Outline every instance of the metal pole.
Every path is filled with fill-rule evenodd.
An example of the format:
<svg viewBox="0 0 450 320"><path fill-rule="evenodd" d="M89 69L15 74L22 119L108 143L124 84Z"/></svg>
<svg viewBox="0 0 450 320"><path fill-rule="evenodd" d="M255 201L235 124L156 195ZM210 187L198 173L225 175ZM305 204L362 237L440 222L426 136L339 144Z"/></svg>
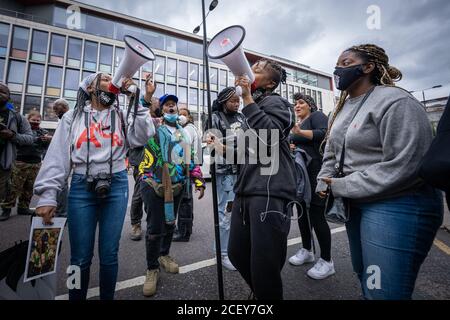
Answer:
<svg viewBox="0 0 450 320"><path fill-rule="evenodd" d="M219 300L224 300L223 279L221 257L220 234L219 225L218 202L217 194L216 175L216 168L213 162L210 167L211 172L212 184L213 208L214 217L215 233L216 258L217 262L218 287L219 293ZM205 6L205 0L202 0L203 33L204 43L203 47L203 51L205 62L204 68L206 68L207 99L208 113L208 127L212 129L212 113L211 100L210 89L209 66L209 61L208 57L206 53L207 37L206 23Z"/></svg>
<svg viewBox="0 0 450 320"><path fill-rule="evenodd" d="M424 95L425 90L423 90L422 92L423 98L423 102L425 110L426 109L426 105L425 94Z"/></svg>

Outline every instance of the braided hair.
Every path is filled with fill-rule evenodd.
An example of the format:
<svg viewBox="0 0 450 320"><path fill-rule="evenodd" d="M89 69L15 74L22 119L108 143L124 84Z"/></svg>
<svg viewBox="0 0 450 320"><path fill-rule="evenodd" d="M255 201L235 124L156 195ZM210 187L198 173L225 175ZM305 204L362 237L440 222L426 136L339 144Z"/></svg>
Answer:
<svg viewBox="0 0 450 320"><path fill-rule="evenodd" d="M264 70L268 68L271 74L272 78L272 79L276 84L273 88L268 91L273 91L278 87L280 83L286 83L287 77L287 73L285 69L279 63L269 59L261 59L257 61L257 64L261 63L265 63L264 68Z"/></svg>
<svg viewBox="0 0 450 320"><path fill-rule="evenodd" d="M361 44L363 45L353 46L344 51L347 52L349 51L355 53L360 58L361 58L364 64L373 63L375 67L371 74L371 78L370 79L373 84L377 86L381 85L390 86L395 86L395 82L402 80L402 72L389 64L389 58L384 49L374 44ZM337 105L331 119L325 138L322 143L321 148L322 149L329 137L332 126L338 114L343 108L348 97L348 91L342 91Z"/></svg>

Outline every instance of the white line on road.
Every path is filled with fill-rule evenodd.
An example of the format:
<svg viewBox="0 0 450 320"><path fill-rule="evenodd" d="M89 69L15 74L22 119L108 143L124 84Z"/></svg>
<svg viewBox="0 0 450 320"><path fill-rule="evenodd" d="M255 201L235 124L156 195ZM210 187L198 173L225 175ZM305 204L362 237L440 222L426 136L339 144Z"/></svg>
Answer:
<svg viewBox="0 0 450 320"><path fill-rule="evenodd" d="M200 261L195 263L180 267L179 273L184 274L204 268L215 265L216 263L216 258ZM140 276L125 281L117 282L115 291L117 291L143 285L145 281L145 276ZM88 290L87 295L87 299L99 296L99 287L95 287ZM297 237L299 238L288 239L288 246L296 245L301 243L301 237ZM345 227L339 227L331 230L331 234L334 234L342 232L346 230ZM68 294L64 294L56 297L55 300L68 300Z"/></svg>

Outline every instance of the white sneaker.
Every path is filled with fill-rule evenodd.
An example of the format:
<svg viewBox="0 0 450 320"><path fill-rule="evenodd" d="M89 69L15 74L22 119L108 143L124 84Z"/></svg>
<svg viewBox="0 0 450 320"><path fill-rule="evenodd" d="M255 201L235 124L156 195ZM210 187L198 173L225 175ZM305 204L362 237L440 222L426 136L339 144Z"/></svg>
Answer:
<svg viewBox="0 0 450 320"><path fill-rule="evenodd" d="M222 259L222 266L231 271L236 271L236 269L233 265L229 259L227 255L223 255L221 261Z"/></svg>
<svg viewBox="0 0 450 320"><path fill-rule="evenodd" d="M314 254L310 251L306 250L307 249L301 248L296 254L289 258L289 263L295 266L299 266L304 264L305 263L309 263L314 262L315 256L314 258Z"/></svg>
<svg viewBox="0 0 450 320"><path fill-rule="evenodd" d="M314 279L319 280L325 279L334 274L335 274L334 264L333 261L329 262L326 261L321 258L320 258L313 268L309 269L307 273L308 276Z"/></svg>

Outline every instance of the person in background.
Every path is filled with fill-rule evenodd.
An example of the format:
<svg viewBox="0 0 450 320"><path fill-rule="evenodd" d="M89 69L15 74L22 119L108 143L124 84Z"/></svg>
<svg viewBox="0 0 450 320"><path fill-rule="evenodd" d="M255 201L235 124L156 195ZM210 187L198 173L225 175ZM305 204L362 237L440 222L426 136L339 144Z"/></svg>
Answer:
<svg viewBox="0 0 450 320"><path fill-rule="evenodd" d="M55 215L57 217L67 217L68 190L68 184L66 183L63 188L59 193L58 191L57 207ZM53 104L53 110L56 115L59 119L63 119L62 118L66 112L70 110L68 102L64 99L60 98L62 99L57 99Z"/></svg>
<svg viewBox="0 0 450 320"><path fill-rule="evenodd" d="M64 99L61 98L54 101L53 106L53 110L56 115L59 119L63 119L62 118L66 112L70 110L68 102Z"/></svg>
<svg viewBox="0 0 450 320"><path fill-rule="evenodd" d="M331 234L330 229L324 214L324 199L321 198L314 192L317 184L317 176L320 171L322 164L322 156L320 152L320 148L326 133L328 125L328 119L325 114L318 110L314 99L310 96L297 93L294 95L295 105L294 110L298 120L292 131L290 138L291 149L301 148L311 159L307 166L307 170L312 192L311 202L308 209L305 202L301 202L301 206L297 204L297 211L299 216L298 223L302 239L302 247L296 254L289 258L289 262L293 265L298 266L316 261L312 251L313 243L312 230L314 230L320 247L320 258L314 266L306 274L314 279L319 280L327 278L335 273L334 265L331 256Z"/></svg>
<svg viewBox="0 0 450 320"><path fill-rule="evenodd" d="M233 188L237 178L237 164L226 164L224 158L218 153L215 159L218 201L219 221L220 240L222 260L222 265L227 269L233 271L236 269L228 258L228 246L230 230L232 206L235 196ZM239 111L240 99L236 92L235 87L227 87L219 93L218 98L213 103L212 124L212 129L219 130L223 138L223 142L208 140L209 145L218 143L224 148L237 148L236 139L237 132L242 128L245 118Z"/></svg>
<svg viewBox="0 0 450 320"><path fill-rule="evenodd" d="M190 186L187 193L184 193L180 204L177 221L177 227L174 233L173 242L188 242L192 233L194 208L192 192L192 186ZM190 112L187 108L181 108L179 111L179 123L183 128L189 139L188 143L193 151L194 163L199 164L199 159L198 154L201 149L201 138L197 128L194 124L193 118Z"/></svg>
<svg viewBox="0 0 450 320"><path fill-rule="evenodd" d="M4 84L0 82L0 202L3 202L6 196L10 181L13 164L16 158L16 150L18 146L32 145L34 139L29 122L25 118L14 110L14 106L10 102L10 89ZM10 211L2 212L0 216L0 221L4 221L10 218Z"/></svg>
<svg viewBox="0 0 450 320"><path fill-rule="evenodd" d="M148 109L140 105L132 111L127 119L123 111L119 109L117 96L109 90L112 78L109 74L97 73L86 77L80 84L75 108L64 115L54 135L34 186L35 195L39 197L35 214L42 216L44 224L51 224L57 204L57 194L67 182L70 172L73 170L68 201L68 225L70 245L70 264L80 268L79 286L69 289L69 300L86 300L89 284L90 270L96 239L96 233L98 228L98 238L100 293L100 300L114 300L118 269L118 255L121 235L128 204L128 176L125 165L125 159L128 148L142 146L155 131ZM130 79L124 79L121 89L125 92L134 82Z"/></svg>
<svg viewBox="0 0 450 320"><path fill-rule="evenodd" d="M194 183L196 191L200 193L199 200L204 197L205 183L200 168L193 160L193 152L190 147L190 141L183 129L178 123L178 97L166 94L160 98L160 106L163 117L163 122L156 130L155 136L151 136L145 145L144 157L139 167L141 194L147 213L146 250L147 269L145 281L143 287L143 295L147 297L155 295L161 266L167 273L179 273L179 266L169 254L174 232L177 214L185 184L190 186L190 180Z"/></svg>
<svg viewBox="0 0 450 320"><path fill-rule="evenodd" d="M139 166L143 158L144 146L130 149L128 152L129 165L133 168L133 176L135 183L132 198L130 211L131 225L132 229L130 235L130 239L134 241L139 241L142 237L142 232L141 223L143 215L143 202L140 191L139 174ZM159 106L159 100L152 96L156 89L156 83L153 82L153 75L149 74L146 79L145 86L145 93L140 97L140 102L144 107L148 108L155 128L159 125L159 120L157 115Z"/></svg>
<svg viewBox="0 0 450 320"><path fill-rule="evenodd" d="M40 128L41 116L38 111L32 111L27 115L27 119L31 126L34 139L33 145L19 146L17 150L17 157L13 168L12 175L11 187L7 195L5 200L1 205L2 209L5 214L10 214L12 209L16 204L16 200L19 199L17 209L18 215L30 215L34 213L29 208L33 192L33 186L37 175L40 169L42 160L52 138L47 130Z"/></svg>
<svg viewBox="0 0 450 320"><path fill-rule="evenodd" d="M389 64L389 58L384 49L374 44L364 44L351 47L339 56L335 70L336 87L341 91L341 97L330 121L322 168L318 176L317 192L324 198L331 189L334 197L348 199L350 212L349 220L346 225L353 267L360 281L364 298L369 299L398 300L411 299L418 273L430 249L443 217L442 194L423 182L418 175L419 166L432 141L432 129L423 106L407 91L393 85L402 78L402 72ZM344 162L344 177L336 178L336 166L340 160L343 147L345 151ZM379 284L371 280L372 270L377 270Z"/></svg>

